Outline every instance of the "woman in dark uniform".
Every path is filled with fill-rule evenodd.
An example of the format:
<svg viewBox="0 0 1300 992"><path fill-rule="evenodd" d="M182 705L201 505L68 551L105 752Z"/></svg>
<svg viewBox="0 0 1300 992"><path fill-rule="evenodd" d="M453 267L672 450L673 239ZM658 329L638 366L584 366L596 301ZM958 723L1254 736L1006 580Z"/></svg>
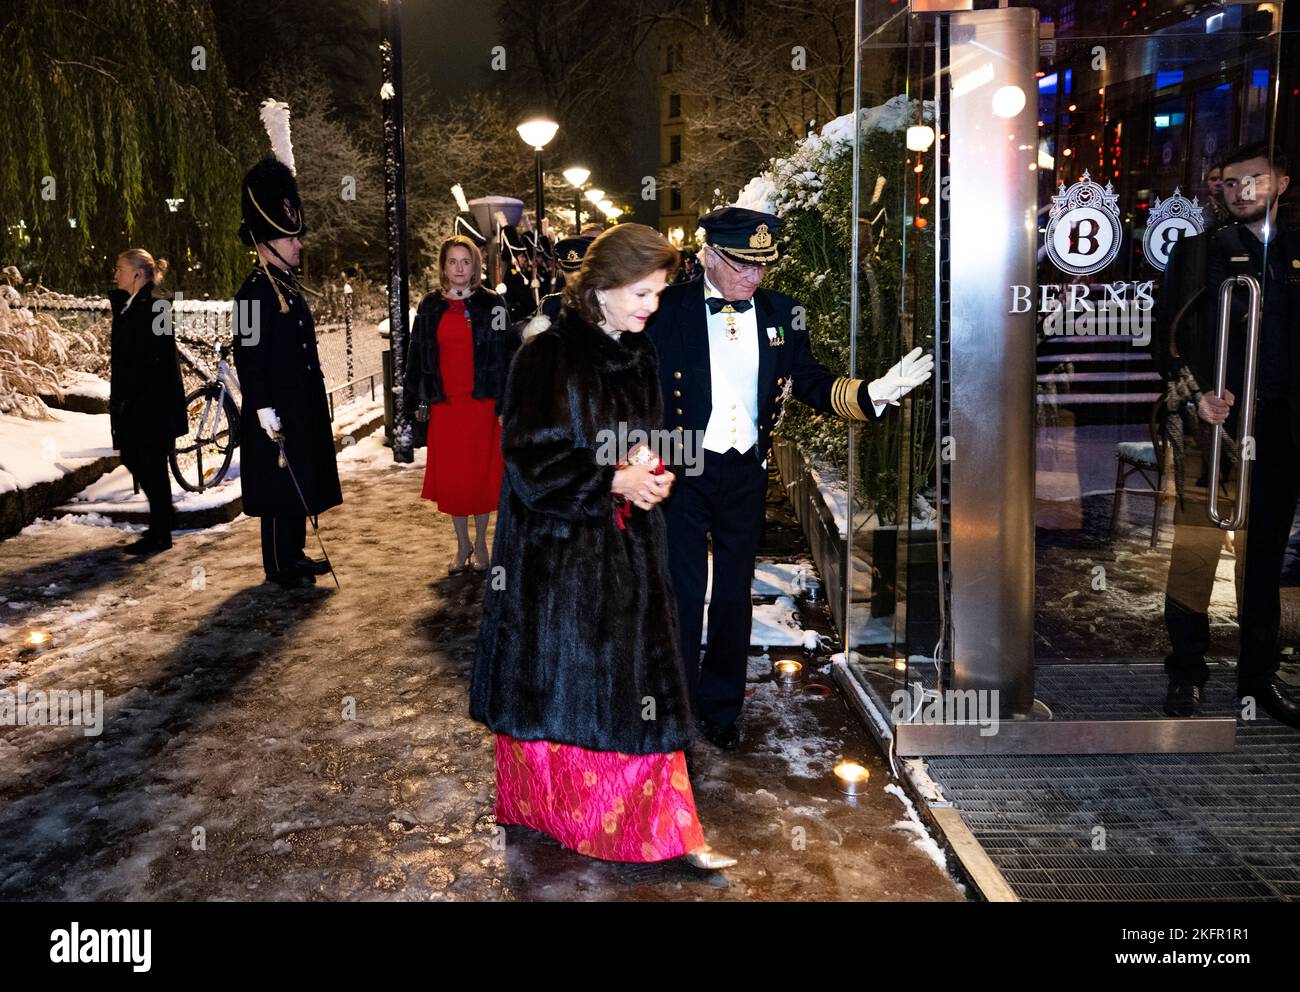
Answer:
<svg viewBox="0 0 1300 992"><path fill-rule="evenodd" d="M176 437L188 433L183 388L172 331L171 304L160 288L168 263L137 247L119 254L115 271L116 288L109 295L112 310L110 420L114 446L149 501L150 523L144 535L125 549L129 554L150 555L172 548L173 515L168 459Z"/></svg>

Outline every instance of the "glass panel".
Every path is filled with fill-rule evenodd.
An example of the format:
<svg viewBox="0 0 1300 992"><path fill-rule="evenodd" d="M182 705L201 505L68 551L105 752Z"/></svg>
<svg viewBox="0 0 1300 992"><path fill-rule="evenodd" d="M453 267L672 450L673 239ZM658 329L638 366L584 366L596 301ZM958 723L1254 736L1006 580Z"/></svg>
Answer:
<svg viewBox="0 0 1300 992"><path fill-rule="evenodd" d="M860 191L856 326L853 375L869 380L879 376L914 346L933 348L935 193L933 179L934 103L923 83L933 72L934 46L926 39L933 22L898 11L898 5L864 3L864 22L858 47L863 67L857 179ZM849 586L845 641L859 655L854 664L888 671L912 649L929 655L937 636L937 594L935 584L933 397L930 390L919 390L915 398L888 409L883 420L850 431L846 485L852 493L847 559Z"/></svg>
<svg viewBox="0 0 1300 992"><path fill-rule="evenodd" d="M1119 32L1096 31L1109 20L1100 14L1070 31L1057 31L1040 69L1040 100L1046 103L1044 81L1070 74L1072 92L1056 88L1054 112L1043 115L1040 142L1053 153L1040 163L1043 244L1064 223L1079 191L1090 190L1113 218L1121 246L1111 262L1098 266L1102 253L1087 220L1074 221L1076 241L1061 258L1040 251L1039 291L1036 652L1040 661L1095 658L1162 659L1180 622L1185 632L1200 622L1175 606L1166 631L1166 593L1200 617L1210 615L1211 654L1236 657L1233 535L1211 524L1206 509L1206 427L1183 405L1167 409L1162 326L1173 321L1191 286L1205 290L1176 333L1202 391L1213 390L1213 364L1203 361L1206 334L1212 338L1218 288L1207 271L1172 281L1165 264L1176 240L1229 220L1208 181L1211 170L1234 146L1270 134L1269 80L1277 68L1278 38L1268 4L1201 8L1195 15L1169 9L1123 22L1133 5L1102 4ZM1234 362L1239 362L1245 323L1234 321ZM1036 4L1049 24L1052 4ZM1118 320L1102 321L1107 303ZM1244 310L1244 292L1236 293L1235 307Z"/></svg>
<svg viewBox="0 0 1300 992"><path fill-rule="evenodd" d="M1041 22L1036 169L1039 177L1038 285L987 288L1007 295L1008 307L1033 306L1038 320L1036 452L1036 570L1035 653L1039 662L1113 657L1159 660L1208 617L1210 654L1234 658L1237 652L1235 572L1241 568L1241 534L1209 522L1207 427L1165 384L1180 362L1188 363L1200 392L1214 391L1213 339L1222 266L1175 279L1165 268L1179 240L1232 223L1215 168L1233 147L1274 137L1281 3L1207 5L1043 2L1010 5L1037 8ZM897 659L913 658L909 679L930 674L914 666L936 649L940 597L933 518L936 463L932 389L851 435L847 608L841 623L859 675L884 675ZM889 138L863 131L858 179L862 194L855 374L870 379L914 344L932 348L937 291L932 151L909 151L901 133ZM865 109L899 98L910 122L941 127L947 110L921 101L935 92L936 36L943 15L886 15L865 1L859 48ZM1232 297L1228 389L1241 390L1247 302L1243 287ZM1260 310L1266 329L1286 271L1263 280ZM1220 513L1231 515L1239 474L1231 459L1224 464ZM1268 331L1261 335L1260 368L1290 366ZM1256 273L1279 262L1277 245L1266 248L1244 241ZM1234 433L1242 402L1226 426ZM1188 244L1175 257L1194 257Z"/></svg>

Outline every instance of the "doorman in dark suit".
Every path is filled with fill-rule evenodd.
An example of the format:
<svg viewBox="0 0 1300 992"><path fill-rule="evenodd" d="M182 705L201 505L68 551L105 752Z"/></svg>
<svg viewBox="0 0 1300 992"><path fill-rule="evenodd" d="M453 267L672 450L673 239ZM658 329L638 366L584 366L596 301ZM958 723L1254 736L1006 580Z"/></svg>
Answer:
<svg viewBox="0 0 1300 992"><path fill-rule="evenodd" d="M1247 309L1245 291L1235 290L1229 318L1224 397L1214 394L1219 290L1225 279L1246 274L1260 281L1262 298L1252 451L1241 456L1253 461L1246 528L1236 536L1240 644L1236 694L1285 724L1300 728L1300 707L1277 677L1280 665L1281 571L1300 492L1300 230L1279 221L1279 202L1291 184L1286 156L1260 143L1234 149L1222 162L1223 195L1232 223L1176 244L1170 258L1157 311L1157 356L1167 379L1189 378L1196 389L1189 398L1199 419L1236 437L1244 401ZM1210 645L1209 606L1221 544L1221 531L1209 522L1204 503L1190 499L1175 512L1175 530L1165 602L1165 619L1172 650L1165 662L1169 683L1164 711L1173 718L1198 715L1209 670L1205 657ZM1212 465L1208 451L1201 450L1198 461ZM1224 463L1221 485L1231 465Z"/></svg>
<svg viewBox="0 0 1300 992"><path fill-rule="evenodd" d="M701 733L727 751L738 746L752 615L751 583L764 520L768 459L772 433L780 422L784 401L791 395L818 410L856 421L877 420L884 409L931 376L933 357L914 350L880 379L869 382L833 374L812 356L804 310L788 295L759 288L767 267L781 258L778 216L738 207L723 207L704 216L703 278L666 288L647 331L657 348L667 428L683 439L676 452L697 455L669 465L678 477L671 497L665 502L672 576L678 608L683 660ZM713 578L707 649L701 661L700 651L710 534L712 538Z"/></svg>

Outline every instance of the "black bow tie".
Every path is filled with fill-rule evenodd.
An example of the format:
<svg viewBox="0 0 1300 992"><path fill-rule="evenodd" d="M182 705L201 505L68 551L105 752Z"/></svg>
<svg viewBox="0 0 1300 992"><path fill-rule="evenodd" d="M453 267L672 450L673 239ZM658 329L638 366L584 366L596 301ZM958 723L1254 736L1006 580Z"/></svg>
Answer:
<svg viewBox="0 0 1300 992"><path fill-rule="evenodd" d="M707 297L705 301L711 315L715 315L722 311L725 307L730 306L737 312L742 313L753 307L752 299L732 301L725 300L719 297Z"/></svg>

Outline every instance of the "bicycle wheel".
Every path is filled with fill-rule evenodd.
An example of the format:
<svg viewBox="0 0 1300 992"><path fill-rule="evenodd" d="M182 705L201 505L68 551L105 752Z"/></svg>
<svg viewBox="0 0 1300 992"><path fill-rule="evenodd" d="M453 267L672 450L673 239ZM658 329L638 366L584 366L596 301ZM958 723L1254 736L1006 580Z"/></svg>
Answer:
<svg viewBox="0 0 1300 992"><path fill-rule="evenodd" d="M186 436L178 439L169 457L173 475L181 486L188 491L199 492L222 481L229 469L238 440L239 412L228 393L220 404L221 390L217 384L208 384L194 390L185 398L190 428Z"/></svg>

